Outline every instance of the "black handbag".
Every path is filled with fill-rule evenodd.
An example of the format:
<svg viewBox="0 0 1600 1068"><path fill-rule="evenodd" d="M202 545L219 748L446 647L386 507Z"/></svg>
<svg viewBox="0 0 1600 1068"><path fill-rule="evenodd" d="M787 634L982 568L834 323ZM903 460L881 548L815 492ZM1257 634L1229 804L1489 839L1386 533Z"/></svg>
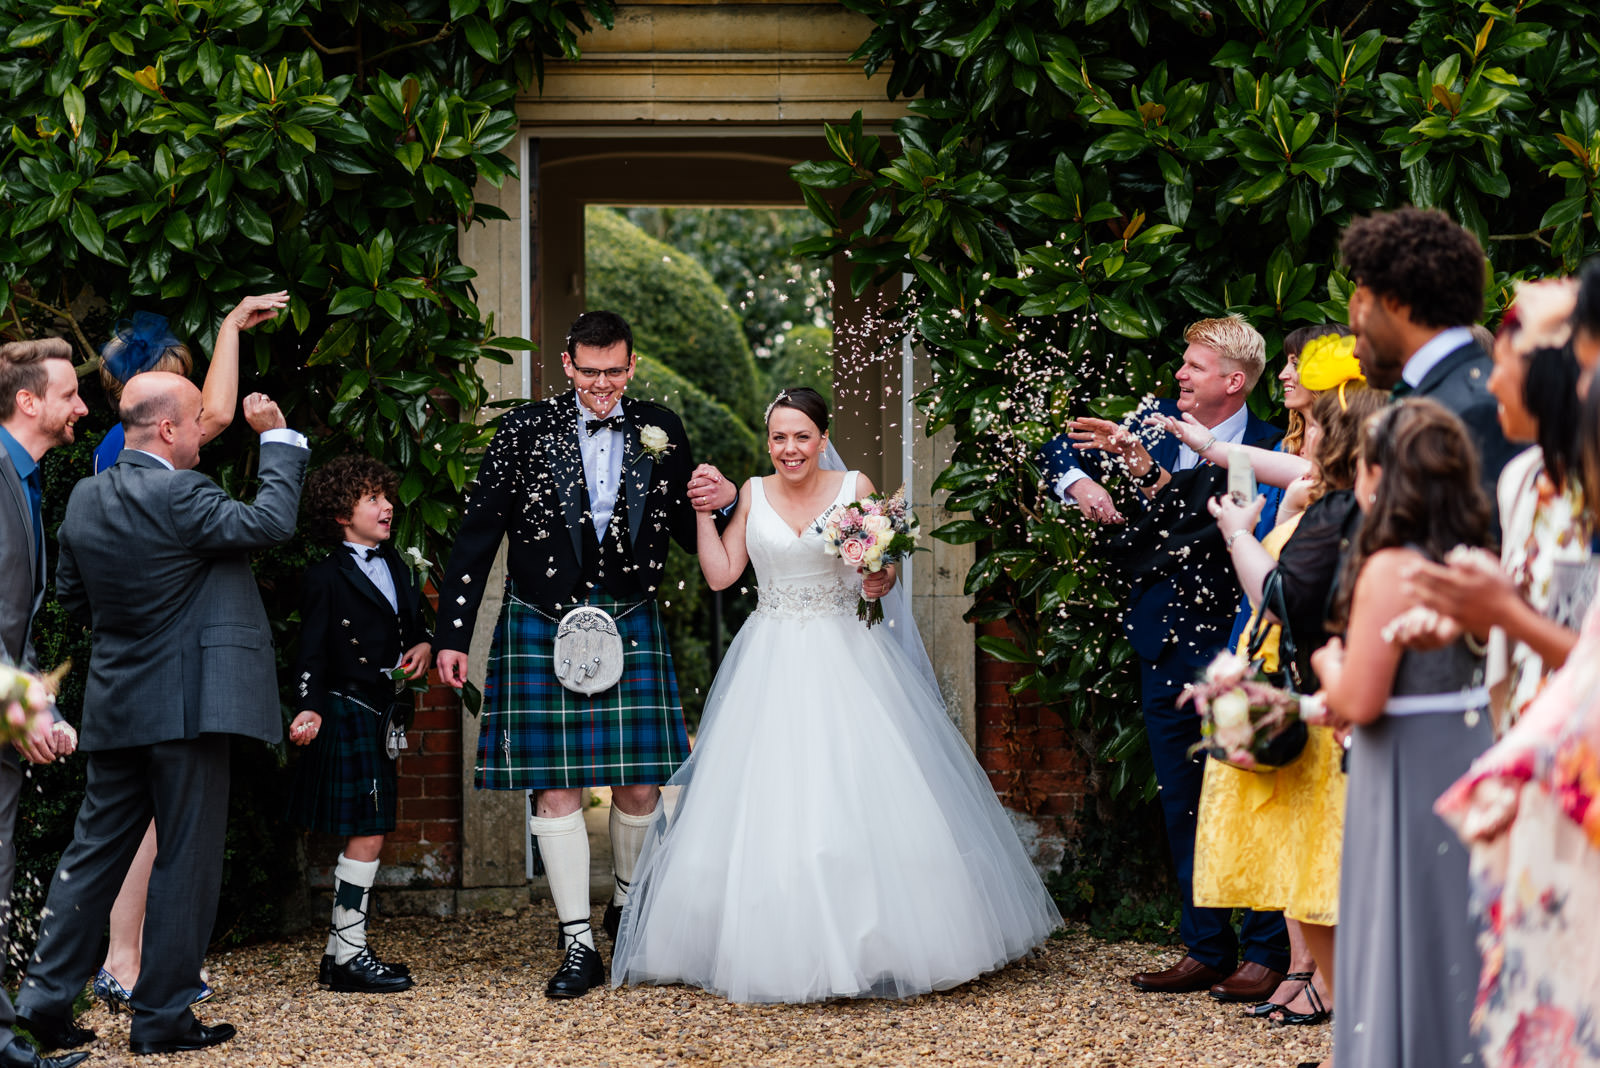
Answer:
<svg viewBox="0 0 1600 1068"><path fill-rule="evenodd" d="M1262 601L1247 640L1247 659L1269 684L1293 693L1301 693L1300 675L1296 662L1295 644L1288 625L1282 583L1275 567L1267 576L1263 584ZM1308 726L1297 717L1290 725L1271 738L1256 756L1258 766L1249 770L1270 771L1290 763L1301 755L1309 739ZM1269 611L1279 619L1278 671L1269 673L1262 670L1264 658L1260 652L1273 627L1267 618Z"/></svg>

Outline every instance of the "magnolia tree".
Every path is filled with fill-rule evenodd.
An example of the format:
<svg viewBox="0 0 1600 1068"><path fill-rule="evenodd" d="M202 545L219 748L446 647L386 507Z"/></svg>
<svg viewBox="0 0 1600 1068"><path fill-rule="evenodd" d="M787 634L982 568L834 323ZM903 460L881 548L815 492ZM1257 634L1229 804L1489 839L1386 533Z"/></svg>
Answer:
<svg viewBox="0 0 1600 1068"><path fill-rule="evenodd" d="M1041 487L1035 457L1071 414L1123 415L1148 393L1166 391L1187 320L1240 311L1267 335L1272 357L1292 327L1343 319L1350 285L1336 264L1337 235L1352 216L1408 203L1445 209L1480 237L1492 262L1491 310L1504 305L1513 278L1572 269L1600 244L1594 213L1600 170L1600 113L1595 98L1597 52L1591 8L1579 0L1519 5L1323 0L1014 0L1008 3L842 0L875 23L857 54L869 70L888 69L889 94L909 101L892 141L869 135L857 121L827 130L831 157L794 168L810 205L831 232L798 250L816 256L847 250L857 293L882 280L910 276L903 323L926 354L933 385L918 399L931 429L954 428L955 458L936 483L960 517L935 534L980 549L966 582L975 620L1006 620L1015 639L979 638L989 654L1023 666L1022 686L1065 708L1087 753L1106 761L1108 787L1153 791L1125 644L1115 624L1119 596L1103 576L1091 529ZM1276 406L1263 388L1252 401L1266 411Z"/></svg>
<svg viewBox="0 0 1600 1068"><path fill-rule="evenodd" d="M514 94L540 74L545 56L577 57L577 34L612 17L607 0L458 0L400 5L310 0L219 0L156 4L135 0L53 5L0 0L1 74L8 90L0 111L0 309L10 333L62 330L78 344L86 367L104 341L104 323L142 309L166 314L176 335L205 350L223 313L249 291L289 290L287 314L246 336L245 362L299 424L314 430L321 454L355 448L383 459L402 474L398 539L429 556L454 515L482 432L471 418L487 397L474 365L527 343L498 336L475 302L473 271L459 261L460 230L504 214L476 200L480 181L498 186L513 168L501 151L515 135Z"/></svg>
<svg viewBox="0 0 1600 1068"><path fill-rule="evenodd" d="M84 372L92 370L110 323L141 309L167 315L177 336L204 353L223 314L247 292L289 291L283 316L244 335L241 375L282 402L292 424L312 432L316 461L347 450L371 453L401 473L395 542L437 564L486 431L473 418L488 399L476 365L527 343L499 336L476 302L472 270L459 261L461 231L502 214L477 198L513 172L503 150L515 136L514 95L537 79L546 56L576 57L579 33L612 17L609 0L415 0L404 5L343 0L109 0L56 4L0 0L0 207L0 331L9 336L61 332L78 346ZM295 850L280 821L281 774L271 753L247 747L237 753L219 937L239 938L273 930L284 894L282 864ZM17 905L25 955L32 907L71 828L81 766L68 762L34 770L38 790L25 792ZM303 547L293 545L258 559L257 570L283 653L295 635L294 575L307 561ZM82 630L48 603L35 637L46 664L72 657L80 669L62 682L62 710L75 718L88 654ZM244 480L253 468L254 442L238 431L207 447L204 465L227 485ZM47 505L56 520L74 477L88 472L82 445L47 457Z"/></svg>

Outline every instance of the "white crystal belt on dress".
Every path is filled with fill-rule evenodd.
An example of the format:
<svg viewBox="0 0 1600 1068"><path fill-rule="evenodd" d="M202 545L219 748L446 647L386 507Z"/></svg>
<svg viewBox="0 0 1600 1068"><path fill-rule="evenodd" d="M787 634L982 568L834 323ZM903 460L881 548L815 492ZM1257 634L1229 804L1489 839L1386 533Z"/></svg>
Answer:
<svg viewBox="0 0 1600 1068"><path fill-rule="evenodd" d="M1391 696L1385 703L1384 714L1391 715L1445 714L1481 710L1489 706L1489 693L1485 687L1480 686L1453 692Z"/></svg>
<svg viewBox="0 0 1600 1068"><path fill-rule="evenodd" d="M774 588L758 587L757 612L784 618L799 619L846 614L854 616L860 591L842 581L836 581L830 584L811 586L788 585Z"/></svg>

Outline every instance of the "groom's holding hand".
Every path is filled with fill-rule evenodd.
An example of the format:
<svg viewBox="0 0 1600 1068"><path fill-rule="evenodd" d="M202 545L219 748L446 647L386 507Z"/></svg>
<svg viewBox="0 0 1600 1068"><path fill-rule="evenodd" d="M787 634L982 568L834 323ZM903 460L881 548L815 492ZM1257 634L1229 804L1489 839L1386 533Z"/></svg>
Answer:
<svg viewBox="0 0 1600 1068"><path fill-rule="evenodd" d="M671 539L692 554L697 549L694 509L729 506L736 488L713 473L697 473L681 421L666 407L622 396L635 368L631 329L616 313L595 310L579 316L570 329L561 364L574 389L508 412L491 442L440 589L436 646L441 680L460 689L467 680L467 652L484 586L501 540L508 539L506 596L489 661L474 781L478 788L538 791L529 829L536 837L560 924L561 965L546 987L548 997L578 997L605 980L590 924L589 845L580 804L582 787L612 787L611 827L616 887L603 921L612 939L661 785L689 753L671 657L656 602ZM557 680L553 649L559 620L579 603L609 612L621 638L622 672L619 682L595 694L576 693Z"/></svg>

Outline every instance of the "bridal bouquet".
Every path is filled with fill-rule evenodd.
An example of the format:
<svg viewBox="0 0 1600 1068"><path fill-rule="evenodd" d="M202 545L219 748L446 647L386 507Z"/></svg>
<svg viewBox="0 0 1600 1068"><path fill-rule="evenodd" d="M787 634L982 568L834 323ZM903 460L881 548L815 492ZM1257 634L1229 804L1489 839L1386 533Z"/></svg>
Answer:
<svg viewBox="0 0 1600 1068"><path fill-rule="evenodd" d="M863 573L874 572L914 551L919 534L918 521L908 508L903 487L888 498L876 493L838 509L827 519L822 532L826 549ZM879 601L862 598L858 602L858 616L869 628L885 618Z"/></svg>
<svg viewBox="0 0 1600 1068"><path fill-rule="evenodd" d="M50 684L64 675L68 665L64 665L51 674L47 680L7 664L0 664L0 707L4 707L4 716L0 723L0 741L6 742L25 737L35 730L41 719L49 720Z"/></svg>
<svg viewBox="0 0 1600 1068"><path fill-rule="evenodd" d="M1214 659L1199 682L1189 684L1179 699L1179 706L1192 701L1202 718L1202 739L1190 752L1203 752L1220 761L1242 770L1270 771L1287 764L1299 756L1307 740L1307 727L1301 716L1301 698L1295 693L1269 685L1257 675L1251 663L1243 657L1225 650Z"/></svg>

